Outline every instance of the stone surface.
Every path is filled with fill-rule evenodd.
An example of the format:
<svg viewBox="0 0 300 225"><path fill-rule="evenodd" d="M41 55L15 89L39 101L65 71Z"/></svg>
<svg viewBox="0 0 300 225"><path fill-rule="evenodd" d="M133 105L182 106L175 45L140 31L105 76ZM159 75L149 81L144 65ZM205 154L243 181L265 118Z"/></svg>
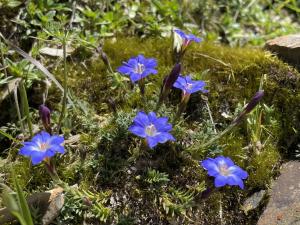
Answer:
<svg viewBox="0 0 300 225"><path fill-rule="evenodd" d="M46 192L36 193L35 193L28 198L27 201L29 206L31 207L38 208L41 214L43 214L42 221L42 225L49 225L58 215L64 203L64 198L63 189L59 187ZM0 224L6 224L16 220L16 218L10 214L9 210L6 208L1 208L0 211Z"/></svg>
<svg viewBox="0 0 300 225"><path fill-rule="evenodd" d="M51 189L50 194L51 194L49 198L48 203L49 204L45 213L43 216L42 220L42 224L44 225L48 225L58 216L60 211L64 204L64 198L63 189L61 188L56 188L52 190Z"/></svg>
<svg viewBox="0 0 300 225"><path fill-rule="evenodd" d="M298 68L300 68L300 34L295 34L293 35L288 35L280 37L267 41L265 48L270 51L278 55L278 57L287 62L297 67Z"/></svg>
<svg viewBox="0 0 300 225"><path fill-rule="evenodd" d="M291 161L282 165L281 174L276 181L274 181L270 195L270 200L257 225L300 225L300 161Z"/></svg>
<svg viewBox="0 0 300 225"><path fill-rule="evenodd" d="M246 199L241 208L247 216L248 212L255 209L259 206L263 199L266 193L266 190L262 190L258 192L256 192L250 196L250 197Z"/></svg>

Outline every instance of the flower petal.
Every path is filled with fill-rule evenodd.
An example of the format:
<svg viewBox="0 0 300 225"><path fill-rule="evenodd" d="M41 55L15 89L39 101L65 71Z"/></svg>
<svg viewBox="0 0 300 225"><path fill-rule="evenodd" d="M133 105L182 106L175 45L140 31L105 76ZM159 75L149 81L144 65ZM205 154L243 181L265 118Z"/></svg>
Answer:
<svg viewBox="0 0 300 225"><path fill-rule="evenodd" d="M219 168L216 164L214 160L214 159L209 158L205 160L204 160L201 162L201 166L206 170L207 170L209 175L212 176L216 176L220 173Z"/></svg>
<svg viewBox="0 0 300 225"><path fill-rule="evenodd" d="M53 136L49 138L48 143L50 145L59 145L63 144L64 140L64 138L60 136L56 135L53 135Z"/></svg>
<svg viewBox="0 0 300 225"><path fill-rule="evenodd" d="M151 149L157 145L158 144L158 140L154 137L147 137L147 142L149 146Z"/></svg>
<svg viewBox="0 0 300 225"><path fill-rule="evenodd" d="M44 154L46 158L47 157L53 157L55 155L56 151L57 148L54 146L46 150Z"/></svg>
<svg viewBox="0 0 300 225"><path fill-rule="evenodd" d="M150 125L150 122L147 114L141 111L140 111L134 119L134 123L137 123L135 124L141 126L145 128L146 126Z"/></svg>
<svg viewBox="0 0 300 225"><path fill-rule="evenodd" d="M233 166L232 166L228 168L231 174L233 174L241 178L242 179L246 179L248 177L248 173L239 167L235 165Z"/></svg>
<svg viewBox="0 0 300 225"><path fill-rule="evenodd" d="M130 74L130 78L132 82L133 83L134 83L142 78L141 74L136 73L132 72Z"/></svg>
<svg viewBox="0 0 300 225"><path fill-rule="evenodd" d="M41 162L42 162L45 157L45 153L44 152L36 151L32 153L31 156L32 164L35 165Z"/></svg>
<svg viewBox="0 0 300 225"><path fill-rule="evenodd" d="M230 185L237 185L242 189L244 189L244 184L241 178L235 175L231 175L227 177L227 183Z"/></svg>
<svg viewBox="0 0 300 225"><path fill-rule="evenodd" d="M130 67L128 66L123 65L125 66L120 66L117 70L118 72L123 74L127 75L133 72L133 68Z"/></svg>
<svg viewBox="0 0 300 225"><path fill-rule="evenodd" d="M30 156L33 151L39 151L39 147L34 143L29 142L25 142L23 147L20 149L19 154L22 155L26 156Z"/></svg>
<svg viewBox="0 0 300 225"><path fill-rule="evenodd" d="M227 182L227 178L225 176L219 175L215 178L214 183L215 187L220 187L225 186Z"/></svg>
<svg viewBox="0 0 300 225"><path fill-rule="evenodd" d="M168 119L167 117L162 117L160 118L159 118L154 122L153 123L155 126L158 132L168 132L172 130L172 125L169 123L167 123Z"/></svg>
<svg viewBox="0 0 300 225"><path fill-rule="evenodd" d="M163 133L160 133L156 136L155 137L159 143L164 143L168 141L168 140L173 141L175 141L175 139L171 134L166 132L161 132Z"/></svg>
<svg viewBox="0 0 300 225"><path fill-rule="evenodd" d="M151 112L148 114L149 122L154 124L156 122L157 118L156 114L153 112Z"/></svg>
<svg viewBox="0 0 300 225"><path fill-rule="evenodd" d="M146 59L144 65L146 65L144 66L148 68L151 67L152 68L157 67L157 60L153 58L148 58L150 59Z"/></svg>
<svg viewBox="0 0 300 225"><path fill-rule="evenodd" d="M228 167L233 166L234 164L232 160L228 157L220 156L219 156L215 158L215 160L218 166L225 165Z"/></svg>
<svg viewBox="0 0 300 225"><path fill-rule="evenodd" d="M66 153L65 152L65 148L63 146L59 145L55 145L54 147L53 145L53 150L56 152L58 152L62 154Z"/></svg>
<svg viewBox="0 0 300 225"><path fill-rule="evenodd" d="M128 130L134 134L143 138L144 138L146 137L145 128L138 125L133 125L131 126L130 126Z"/></svg>

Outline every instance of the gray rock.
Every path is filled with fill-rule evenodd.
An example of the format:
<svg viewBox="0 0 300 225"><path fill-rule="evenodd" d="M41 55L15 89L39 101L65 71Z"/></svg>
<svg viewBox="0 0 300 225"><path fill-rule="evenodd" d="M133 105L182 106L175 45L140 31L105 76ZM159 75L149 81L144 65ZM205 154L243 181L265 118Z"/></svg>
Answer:
<svg viewBox="0 0 300 225"><path fill-rule="evenodd" d="M51 194L48 201L49 204L45 213L42 218L42 223L43 225L47 225L51 223L58 215L64 204L64 198L63 189L61 188L57 188L50 191L48 192Z"/></svg>
<svg viewBox="0 0 300 225"><path fill-rule="evenodd" d="M292 35L288 35L280 37L267 41L265 48L270 51L278 55L278 57L296 67L299 69L300 67L300 34L296 34Z"/></svg>
<svg viewBox="0 0 300 225"><path fill-rule="evenodd" d="M264 197L266 193L266 191L264 190L260 190L262 191L256 192L248 198L247 198L242 206L242 210L245 212L246 216L248 212L252 210L257 208L261 202Z"/></svg>
<svg viewBox="0 0 300 225"><path fill-rule="evenodd" d="M291 161L284 164L281 169L281 174L276 181L274 181L270 195L270 200L265 210L259 220L257 225L300 225L300 161Z"/></svg>
<svg viewBox="0 0 300 225"><path fill-rule="evenodd" d="M64 202L64 198L63 189L59 187L46 192L36 193L35 193L28 198L27 201L30 207L31 206L39 209L40 213L43 214L42 221L42 225L48 225L58 216L60 211L63 206ZM0 224L6 224L16 220L16 218L10 214L9 210L7 208L3 208L1 209L0 210Z"/></svg>

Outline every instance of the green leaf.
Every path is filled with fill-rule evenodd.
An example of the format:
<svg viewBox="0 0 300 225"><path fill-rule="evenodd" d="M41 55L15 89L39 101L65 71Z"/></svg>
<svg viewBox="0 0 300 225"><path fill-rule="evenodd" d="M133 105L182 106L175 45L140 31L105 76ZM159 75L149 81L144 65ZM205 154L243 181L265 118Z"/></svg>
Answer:
<svg viewBox="0 0 300 225"><path fill-rule="evenodd" d="M19 141L14 138L9 134L5 132L0 129L0 134L9 139L13 141L17 142Z"/></svg>
<svg viewBox="0 0 300 225"><path fill-rule="evenodd" d="M10 0L7 4L8 7L13 8L20 6L22 3L21 1L14 0Z"/></svg>
<svg viewBox="0 0 300 225"><path fill-rule="evenodd" d="M15 212L18 213L19 211L18 205L16 201L16 200L13 195L13 191L7 186L3 184L1 184L2 188L3 188L2 195L2 199L3 203L11 213Z"/></svg>
<svg viewBox="0 0 300 225"><path fill-rule="evenodd" d="M17 197L21 214L25 222L24 225L34 225L33 222L29 208L28 204L26 200L22 190L18 183L14 173L13 174L13 178L14 184L17 190Z"/></svg>

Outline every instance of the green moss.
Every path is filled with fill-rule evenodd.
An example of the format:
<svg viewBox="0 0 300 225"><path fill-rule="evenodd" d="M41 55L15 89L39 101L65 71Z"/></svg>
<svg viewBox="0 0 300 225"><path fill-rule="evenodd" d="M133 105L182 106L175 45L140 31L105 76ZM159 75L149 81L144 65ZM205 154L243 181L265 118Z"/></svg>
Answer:
<svg viewBox="0 0 300 225"><path fill-rule="evenodd" d="M251 159L248 166L249 170L249 179L247 180L247 184L249 187L256 188L265 188L267 184L268 186L270 183L270 177L274 176L274 173L279 165L280 158L281 158L279 153L275 146L269 145L268 148L264 149L264 151L257 155L254 155Z"/></svg>
<svg viewBox="0 0 300 225"><path fill-rule="evenodd" d="M299 77L299 73L268 53L260 49L246 48L232 48L205 42L198 45L194 44L187 52L184 58L184 74L192 73L196 75L204 71L207 71L203 78L209 83L209 100L214 117L217 123L222 123L224 119L220 116L222 108L228 107L232 112L238 103L250 98L257 91L260 79L263 74L267 74L267 80L265 84L265 93L264 102L269 105L274 105L280 122L281 128L280 142L282 146L294 147L299 140L294 130L299 130L300 126L298 121L300 111L298 102L299 102L300 95L296 90L300 87ZM71 65L70 76L72 90L93 104L97 112L108 112L110 109L108 102L111 97L114 100L117 107L122 108L126 107L129 110L136 107L141 108L152 109L151 105L144 105L138 91L132 89L129 81L126 82L122 81L122 85L116 89L114 87L116 81L112 76L107 73L107 69L99 57L98 59L89 62L87 70L80 64ZM104 45L104 50L110 59L113 69L116 69L121 63L138 54L143 54L148 57L153 57L158 59L158 75L148 77L147 80L146 100L156 102L162 81L164 76L168 74L172 67L171 48L172 44L170 39L146 39L141 40L136 38L119 38L117 41L107 40ZM201 118L200 111L195 109L190 105L191 113L190 118ZM201 101L201 100L194 95L190 104Z"/></svg>

